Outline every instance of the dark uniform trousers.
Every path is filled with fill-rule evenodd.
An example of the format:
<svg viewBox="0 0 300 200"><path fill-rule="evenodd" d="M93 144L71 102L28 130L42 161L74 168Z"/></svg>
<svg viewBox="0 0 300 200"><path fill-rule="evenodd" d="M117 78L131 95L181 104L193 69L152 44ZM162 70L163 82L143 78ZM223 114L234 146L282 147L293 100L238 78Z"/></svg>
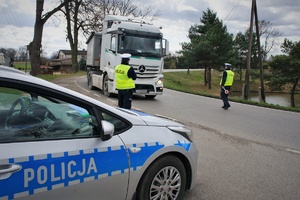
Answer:
<svg viewBox="0 0 300 200"><path fill-rule="evenodd" d="M133 90L134 89L128 89L124 90L118 90L118 106L121 108L131 109L132 102Z"/></svg>
<svg viewBox="0 0 300 200"><path fill-rule="evenodd" d="M221 88L220 95L223 102L224 103L224 107L228 107L226 108L230 107L230 105L228 99L228 94L226 94L224 90ZM230 91L231 86L224 86L225 89L229 91Z"/></svg>

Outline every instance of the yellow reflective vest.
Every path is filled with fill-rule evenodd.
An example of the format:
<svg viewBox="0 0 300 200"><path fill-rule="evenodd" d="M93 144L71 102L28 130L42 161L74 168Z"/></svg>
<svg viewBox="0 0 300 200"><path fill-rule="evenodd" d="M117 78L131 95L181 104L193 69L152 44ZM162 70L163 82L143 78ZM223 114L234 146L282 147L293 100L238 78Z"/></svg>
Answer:
<svg viewBox="0 0 300 200"><path fill-rule="evenodd" d="M133 79L128 77L128 75L127 75L130 68L130 66L128 65L121 64L117 66L116 66L115 70L116 84L116 89L118 90L122 90L131 89L135 88L135 84Z"/></svg>
<svg viewBox="0 0 300 200"><path fill-rule="evenodd" d="M224 86L232 86L234 78L234 72L230 70L226 70L227 75L226 80L224 84ZM221 78L220 85L222 85L222 80Z"/></svg>

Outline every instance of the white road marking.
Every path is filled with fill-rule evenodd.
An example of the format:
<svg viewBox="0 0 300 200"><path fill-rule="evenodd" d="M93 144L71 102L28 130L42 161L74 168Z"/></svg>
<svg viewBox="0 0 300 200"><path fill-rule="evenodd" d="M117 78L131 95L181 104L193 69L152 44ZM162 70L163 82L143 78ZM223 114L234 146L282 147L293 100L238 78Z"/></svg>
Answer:
<svg viewBox="0 0 300 200"><path fill-rule="evenodd" d="M293 153L300 154L300 151L289 149L287 149L285 150Z"/></svg>
<svg viewBox="0 0 300 200"><path fill-rule="evenodd" d="M90 93L90 91L85 89L86 88L84 88L77 84L77 80L74 81L76 86L85 91L89 93Z"/></svg>

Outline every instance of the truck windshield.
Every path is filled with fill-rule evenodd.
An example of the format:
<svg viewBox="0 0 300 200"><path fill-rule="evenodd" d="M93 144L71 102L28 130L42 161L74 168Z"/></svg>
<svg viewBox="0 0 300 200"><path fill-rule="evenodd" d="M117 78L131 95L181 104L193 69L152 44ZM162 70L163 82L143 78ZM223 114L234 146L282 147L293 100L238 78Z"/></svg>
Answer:
<svg viewBox="0 0 300 200"><path fill-rule="evenodd" d="M162 40L158 38L150 38L135 36L124 35L119 37L119 45L118 52L121 53L129 53L134 56L153 57L157 58L161 58L162 56Z"/></svg>

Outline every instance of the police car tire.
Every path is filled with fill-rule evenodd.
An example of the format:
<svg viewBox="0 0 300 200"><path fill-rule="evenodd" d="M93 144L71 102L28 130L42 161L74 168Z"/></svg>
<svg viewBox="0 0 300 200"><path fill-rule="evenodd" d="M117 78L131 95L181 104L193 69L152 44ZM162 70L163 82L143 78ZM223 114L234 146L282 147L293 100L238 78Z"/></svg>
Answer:
<svg viewBox="0 0 300 200"><path fill-rule="evenodd" d="M176 200L178 200L182 199L186 186L186 173L185 168L181 160L175 156L169 155L160 158L151 165L148 168L142 177L142 178L137 189L137 191L136 200L150 200L150 189L152 184L156 179L161 174L163 169L167 169L171 167L173 169L177 170L179 173L181 180L181 185ZM161 185L160 185L162 189L165 186ZM171 177L166 177L169 178ZM157 184L156 187L157 189Z"/></svg>

